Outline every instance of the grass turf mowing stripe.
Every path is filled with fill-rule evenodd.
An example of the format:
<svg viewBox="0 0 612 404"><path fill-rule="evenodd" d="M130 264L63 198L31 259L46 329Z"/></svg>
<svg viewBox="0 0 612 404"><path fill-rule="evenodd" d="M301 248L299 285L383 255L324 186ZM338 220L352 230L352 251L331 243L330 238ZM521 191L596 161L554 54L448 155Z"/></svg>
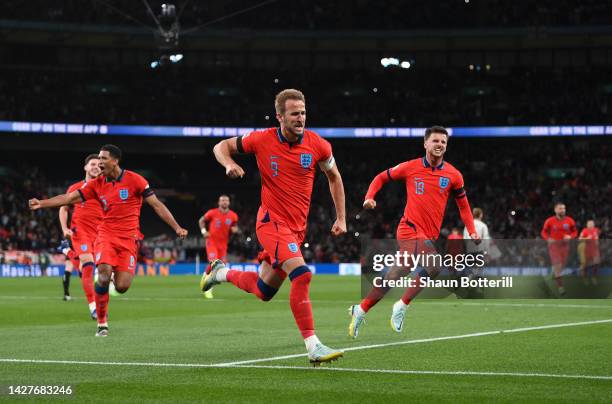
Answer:
<svg viewBox="0 0 612 404"><path fill-rule="evenodd" d="M243 365L247 365L255 363L297 358L308 356L305 353L296 354L225 363L207 364L188 363L178 364L174 363L144 362L114 362L92 361L73 361L30 359L0 358L0 363L44 363L67 364L102 365L131 366L177 367L230 367ZM597 324L608 323L612 322L612 319L586 321L528 327L504 330L500 330L431 338L370 345L352 347L344 349L344 351L352 351L392 346L432 342L446 340L470 338L474 337L494 335L499 335L505 333L514 333L539 330Z"/></svg>
<svg viewBox="0 0 612 404"><path fill-rule="evenodd" d="M606 319L602 320L595 320L580 322L566 323L547 325L520 328L503 330L498 330L465 334L459 335L402 341L378 344L359 346L342 349L344 351L352 351L403 345L441 341L445 340L460 339L501 334L506 333L513 333L557 328L606 323L612 322L612 319ZM302 354L297 354L280 356L233 362L215 364L219 366L233 366L289 359L308 356L304 353Z"/></svg>
<svg viewBox="0 0 612 404"><path fill-rule="evenodd" d="M317 367L269 365L221 365L211 364L167 363L115 362L89 361L13 359L0 358L0 362L5 363L50 364L85 365L118 366L136 366L159 367L192 368L222 368L245 369L267 369L321 371L354 372L369 373L397 374L414 375L438 375L461 376L487 376L500 377L504 376L515 377L532 377L555 378L581 379L602 380L612 380L612 376L600 375L576 375L541 373L501 372L457 371L402 370L390 369L371 369L349 368Z"/></svg>

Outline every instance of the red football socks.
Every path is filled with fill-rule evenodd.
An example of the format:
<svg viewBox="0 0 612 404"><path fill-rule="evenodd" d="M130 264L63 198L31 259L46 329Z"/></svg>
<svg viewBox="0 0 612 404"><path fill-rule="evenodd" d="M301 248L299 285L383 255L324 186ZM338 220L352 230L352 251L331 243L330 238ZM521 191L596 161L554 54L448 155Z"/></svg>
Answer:
<svg viewBox="0 0 612 404"><path fill-rule="evenodd" d="M290 273L289 277L291 281L290 298L290 305L294 318L303 338L305 339L315 334L314 329L314 322L311 304L309 297L309 288L312 277L311 273L306 266L301 266ZM300 269L305 267L305 270Z"/></svg>
<svg viewBox="0 0 612 404"><path fill-rule="evenodd" d="M92 303L95 299L94 294L94 284L93 280L94 264L93 262L88 262L83 265L81 270L82 274L82 286L88 303Z"/></svg>
<svg viewBox="0 0 612 404"><path fill-rule="evenodd" d="M228 270L226 277L227 281L231 282L237 287L249 293L256 295L259 299L264 300L263 294L257 285L259 277L256 272L245 272L237 270Z"/></svg>
<svg viewBox="0 0 612 404"><path fill-rule="evenodd" d="M384 297L388 290L382 288L374 287L362 301L360 304L362 310L367 313L371 308L375 305Z"/></svg>
<svg viewBox="0 0 612 404"><path fill-rule="evenodd" d="M98 321L98 324L107 324L107 314L108 304L109 300L108 287L103 287L96 283L95 288L95 295L96 309Z"/></svg>
<svg viewBox="0 0 612 404"><path fill-rule="evenodd" d="M412 283L416 286L408 287L407 287L404 294L401 298L401 299L405 304L409 304L421 291L424 287L419 286L421 276L417 274L413 279L414 279L414 283Z"/></svg>

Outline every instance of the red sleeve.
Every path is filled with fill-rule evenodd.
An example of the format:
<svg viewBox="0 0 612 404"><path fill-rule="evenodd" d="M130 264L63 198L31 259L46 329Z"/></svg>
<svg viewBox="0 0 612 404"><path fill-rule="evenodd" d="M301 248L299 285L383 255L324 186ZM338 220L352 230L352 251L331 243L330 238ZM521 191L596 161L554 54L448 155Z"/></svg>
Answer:
<svg viewBox="0 0 612 404"><path fill-rule="evenodd" d="M454 197L457 199L465 197L466 195L464 188L464 182L463 177L461 173L457 171L452 180L451 189L453 192Z"/></svg>
<svg viewBox="0 0 612 404"><path fill-rule="evenodd" d="M543 227L541 231L541 236L543 239L548 240L550 236L550 222L548 218L544 223Z"/></svg>
<svg viewBox="0 0 612 404"><path fill-rule="evenodd" d="M404 180L408 177L410 171L410 167L409 162L403 162L387 170L389 180L395 181L399 181Z"/></svg>
<svg viewBox="0 0 612 404"><path fill-rule="evenodd" d="M399 164L380 173L374 178L370 185L364 200L371 199L375 199L375 196L380 189L381 189L383 185L390 181L403 180L407 177L408 167L408 163L404 162Z"/></svg>
<svg viewBox="0 0 612 404"><path fill-rule="evenodd" d="M78 191L81 195L81 199L84 201L91 199L98 199L97 191L96 186L98 182L97 180L93 180L95 181L90 181L84 184L83 185Z"/></svg>
<svg viewBox="0 0 612 404"><path fill-rule="evenodd" d="M332 148L330 143L326 140L320 137L319 138L319 145L318 150L319 154L317 162L318 161L325 161L329 160L332 156Z"/></svg>
<svg viewBox="0 0 612 404"><path fill-rule="evenodd" d="M239 153L256 153L259 145L263 136L263 132L257 131L253 131L237 139L237 145Z"/></svg>
<svg viewBox="0 0 612 404"><path fill-rule="evenodd" d="M470 235L476 233L475 224L474 226L474 221L471 209L468 199L464 190L462 195L455 198L456 203L459 209L461 218L467 230ZM460 189L463 190L463 187Z"/></svg>
<svg viewBox="0 0 612 404"><path fill-rule="evenodd" d="M152 195L154 193L153 192L145 178L138 174L136 174L135 177L135 190L137 195L141 195L145 198Z"/></svg>
<svg viewBox="0 0 612 404"><path fill-rule="evenodd" d="M210 222L213 218L214 214L214 210L212 208L205 213L204 218L205 222Z"/></svg>
<svg viewBox="0 0 612 404"><path fill-rule="evenodd" d="M375 199L375 196L385 183L389 182L391 179L388 169L378 174L371 182L367 192L364 200Z"/></svg>
<svg viewBox="0 0 612 404"><path fill-rule="evenodd" d="M233 226L237 225L239 218L239 217L234 211L233 213L233 221L232 226Z"/></svg>
<svg viewBox="0 0 612 404"><path fill-rule="evenodd" d="M579 238L587 238L587 230L585 227L580 233Z"/></svg>

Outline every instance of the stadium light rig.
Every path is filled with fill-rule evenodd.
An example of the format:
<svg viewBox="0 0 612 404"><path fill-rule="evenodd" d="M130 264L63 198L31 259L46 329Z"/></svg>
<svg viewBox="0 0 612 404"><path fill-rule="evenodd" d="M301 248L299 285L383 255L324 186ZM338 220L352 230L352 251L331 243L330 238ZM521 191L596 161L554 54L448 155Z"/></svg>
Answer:
<svg viewBox="0 0 612 404"><path fill-rule="evenodd" d="M158 29L156 33L158 49L161 55L158 60L151 61L150 68L155 69L180 62L183 58L183 54L177 53L173 53L179 45L180 26L175 5L165 3L161 5L161 12L156 18L151 9L147 5L149 12L153 17L157 25Z"/></svg>
<svg viewBox="0 0 612 404"><path fill-rule="evenodd" d="M405 60L400 61L400 59L393 57L385 57L380 60L381 65L385 68L392 67L398 67L404 69L409 69L412 65L411 61Z"/></svg>
<svg viewBox="0 0 612 404"><path fill-rule="evenodd" d="M166 66L170 64L174 64L178 63L184 58L184 54L173 54L171 55L163 55L157 60L155 60L150 63L150 67L153 69Z"/></svg>

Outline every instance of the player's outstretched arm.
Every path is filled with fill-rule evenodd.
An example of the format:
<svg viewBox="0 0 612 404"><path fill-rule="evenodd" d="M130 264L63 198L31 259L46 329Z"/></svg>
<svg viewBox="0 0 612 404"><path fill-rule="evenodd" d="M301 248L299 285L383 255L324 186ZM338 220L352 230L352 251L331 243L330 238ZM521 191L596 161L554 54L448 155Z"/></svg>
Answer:
<svg viewBox="0 0 612 404"><path fill-rule="evenodd" d="M28 201L28 205L30 210L35 210L43 208L53 208L62 206L69 205L82 200L81 194L77 190L68 194L64 194L60 195L47 199L40 200L35 198L33 198Z"/></svg>
<svg viewBox="0 0 612 404"><path fill-rule="evenodd" d="M72 232L70 228L68 226L68 207L66 206L61 206L59 210L59 218L64 238L68 238L72 236Z"/></svg>
<svg viewBox="0 0 612 404"><path fill-rule="evenodd" d="M377 175L372 181L369 186L368 190L364 199L363 207L366 209L373 209L376 207L375 196L379 192L383 185L390 181L389 170L385 170Z"/></svg>
<svg viewBox="0 0 612 404"><path fill-rule="evenodd" d="M346 233L347 229L346 222L345 197L344 188L342 178L336 165L334 164L332 168L327 170L323 170L327 177L329 183L330 191L335 207L337 218L331 229L332 234L336 236Z"/></svg>
<svg viewBox="0 0 612 404"><path fill-rule="evenodd" d="M223 140L214 146L213 151L216 159L226 170L226 175L231 178L242 178L246 172L236 163L232 157L233 154L238 154L239 152L237 144L237 136L232 138Z"/></svg>
<svg viewBox="0 0 612 404"><path fill-rule="evenodd" d="M164 203L163 203L157 198L155 194L153 194L145 198L145 201L154 209L158 216L172 228L176 233L178 237L183 238L187 237L188 231L180 226L176 221L171 213Z"/></svg>

